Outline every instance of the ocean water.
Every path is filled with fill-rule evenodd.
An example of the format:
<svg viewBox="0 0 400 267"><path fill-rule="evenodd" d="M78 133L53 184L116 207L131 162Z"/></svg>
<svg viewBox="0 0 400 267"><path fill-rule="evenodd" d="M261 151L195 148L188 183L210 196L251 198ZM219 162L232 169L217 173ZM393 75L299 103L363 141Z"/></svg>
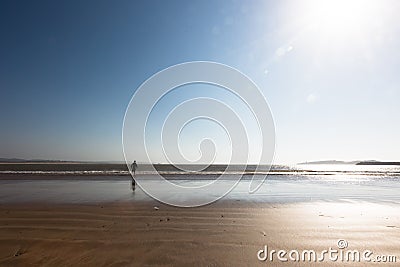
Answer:
<svg viewBox="0 0 400 267"><path fill-rule="evenodd" d="M257 192L250 194L249 189L250 182L247 175L242 179L232 191L225 196L222 200L228 200L269 203L283 203L321 201L366 201L371 202L400 204L400 166L367 166L345 165L299 165L294 167L287 167L275 168L268 176ZM130 176L115 176L108 173L96 174L96 178L78 173L65 173L61 176L48 173L42 174L23 171L16 180L13 173L8 177L4 172L0 181L0 204L11 203L37 203L41 202L54 203L89 203L131 201L147 201L153 199L138 187L134 193L130 188ZM197 187L211 182L218 177L218 172L192 175L172 172L168 174L168 179L173 183L184 186ZM207 197L203 194L214 194L213 190L197 195L174 195L160 187L157 193L165 199L184 198L190 199ZM160 185L157 180L151 179L151 175L141 173L141 178L148 179L147 183L156 188ZM238 179L238 174L232 172L222 184L231 183L231 179ZM258 173L258 178L264 177L264 173Z"/></svg>

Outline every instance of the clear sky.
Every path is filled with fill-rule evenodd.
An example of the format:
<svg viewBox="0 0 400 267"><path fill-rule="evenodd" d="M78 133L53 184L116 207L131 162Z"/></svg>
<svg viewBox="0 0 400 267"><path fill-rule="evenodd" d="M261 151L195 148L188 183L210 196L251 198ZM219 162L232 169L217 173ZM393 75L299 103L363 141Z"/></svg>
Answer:
<svg viewBox="0 0 400 267"><path fill-rule="evenodd" d="M400 126L399 122L400 106L400 0L270 1L97 1L0 1L0 8L0 157L10 157L79 160L122 160L121 132L124 112L135 89L154 73L174 64L195 60L215 61L235 67L254 80L267 98L275 119L277 144L275 163L292 163L304 161L333 159L350 160L365 159L400 160Z"/></svg>

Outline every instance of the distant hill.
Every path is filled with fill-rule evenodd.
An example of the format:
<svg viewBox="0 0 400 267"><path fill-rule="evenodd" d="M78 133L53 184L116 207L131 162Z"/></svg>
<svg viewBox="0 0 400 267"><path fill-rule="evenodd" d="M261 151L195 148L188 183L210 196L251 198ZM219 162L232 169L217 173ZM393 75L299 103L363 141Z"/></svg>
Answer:
<svg viewBox="0 0 400 267"><path fill-rule="evenodd" d="M58 160L54 160L36 159L30 159L12 158L0 158L0 163L35 163L39 162L46 163L58 163L75 162L79 162L77 161L72 161Z"/></svg>
<svg viewBox="0 0 400 267"><path fill-rule="evenodd" d="M303 162L298 164L301 165L309 164L314 165L322 164L331 165L342 165L344 164L349 165L400 165L400 162L388 162L372 160L367 160L359 161L361 160L355 161L346 161L330 160L327 160L323 161L317 161Z"/></svg>
<svg viewBox="0 0 400 267"><path fill-rule="evenodd" d="M12 158L0 158L0 163L93 163L102 164L100 163L107 164L123 164L126 162L122 161L81 161L61 160L55 160L35 159L30 159Z"/></svg>
<svg viewBox="0 0 400 267"><path fill-rule="evenodd" d="M355 165L399 165L400 167L400 162L390 162L374 161L362 161L360 162L359 162Z"/></svg>
<svg viewBox="0 0 400 267"><path fill-rule="evenodd" d="M26 160L25 159L13 158L0 158L0 162L12 163L13 162L26 162Z"/></svg>
<svg viewBox="0 0 400 267"><path fill-rule="evenodd" d="M361 161L353 161L349 162L345 161L331 160L327 160L323 161L315 161L305 162L299 163L299 165L312 164L327 164L331 165L338 164L342 165L343 164L354 165L359 163Z"/></svg>

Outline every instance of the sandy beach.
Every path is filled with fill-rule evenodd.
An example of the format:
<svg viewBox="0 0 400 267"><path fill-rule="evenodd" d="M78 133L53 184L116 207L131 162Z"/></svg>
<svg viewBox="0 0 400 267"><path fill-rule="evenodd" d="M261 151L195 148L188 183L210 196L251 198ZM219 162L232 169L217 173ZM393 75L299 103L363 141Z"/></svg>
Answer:
<svg viewBox="0 0 400 267"><path fill-rule="evenodd" d="M69 204L1 204L0 209L0 266L191 266L365 266L366 262L333 262L326 258L323 262L281 262L277 259L262 261L258 260L257 253L267 245L270 250L300 250L312 249L318 252L329 248L338 249L337 243L340 238L348 242L348 249L362 251L367 249L373 251L373 257L377 255L396 255L399 262L400 228L400 210L398 206L363 202L349 203L314 202L287 204L272 204L237 201L222 201L204 207L187 209L168 206L153 201L135 202L100 203L87 205ZM378 266L395 266L395 263L379 263Z"/></svg>

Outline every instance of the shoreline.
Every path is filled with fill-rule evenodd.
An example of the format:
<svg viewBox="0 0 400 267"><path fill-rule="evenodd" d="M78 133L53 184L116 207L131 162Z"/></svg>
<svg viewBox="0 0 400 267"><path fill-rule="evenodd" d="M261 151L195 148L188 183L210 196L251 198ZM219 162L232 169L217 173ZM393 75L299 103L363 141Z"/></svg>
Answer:
<svg viewBox="0 0 400 267"><path fill-rule="evenodd" d="M246 203L291 203L330 202L360 202L400 204L399 187L397 180L368 180L364 181L344 179L321 180L295 179L291 180L267 179L256 193L249 194L248 190L251 182L247 180L243 180L236 184L229 193L225 195L221 201L234 201ZM131 188L130 178L110 179L103 177L97 177L101 179L60 179L0 180L0 203L69 203L73 204L86 203L100 203L120 201L131 203L141 201L152 200L140 186L158 188L161 184L156 180L149 180L144 183L139 182L136 191L132 193ZM171 200L184 198L189 201L201 198L209 198L213 196L213 190L200 194L190 194L183 192L179 194L169 192L161 189L157 191L158 197ZM186 186L197 187L209 182L211 180L196 180L191 179L170 181L178 185L182 184ZM226 180L221 180L218 186L233 186L232 181Z"/></svg>

